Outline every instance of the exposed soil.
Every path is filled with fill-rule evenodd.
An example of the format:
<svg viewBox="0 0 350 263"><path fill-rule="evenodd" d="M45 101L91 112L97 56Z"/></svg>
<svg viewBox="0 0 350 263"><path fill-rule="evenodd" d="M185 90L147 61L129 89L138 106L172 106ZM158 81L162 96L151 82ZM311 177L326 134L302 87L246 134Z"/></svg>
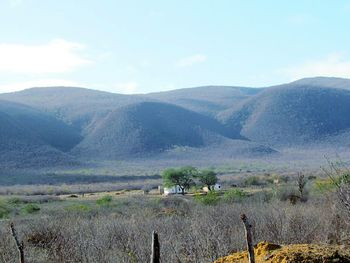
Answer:
<svg viewBox="0 0 350 263"><path fill-rule="evenodd" d="M330 245L301 244L297 244L282 246L273 244L266 242L262 242L255 246L255 257L256 263L263 262L274 262L285 263L298 262L302 263L317 262L329 263L333 262L344 263L350 263L350 246ZM232 262L244 263L248 262L248 255L247 250L243 252L239 252L216 260L215 263L234 263Z"/></svg>

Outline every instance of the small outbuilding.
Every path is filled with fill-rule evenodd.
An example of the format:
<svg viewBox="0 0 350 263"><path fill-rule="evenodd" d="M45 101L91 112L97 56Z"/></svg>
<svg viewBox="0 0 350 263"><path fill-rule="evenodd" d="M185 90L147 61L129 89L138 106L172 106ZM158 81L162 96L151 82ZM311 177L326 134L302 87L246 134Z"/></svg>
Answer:
<svg viewBox="0 0 350 263"><path fill-rule="evenodd" d="M177 186L169 187L171 188L164 187L164 195L180 194L182 194L182 190L180 186L176 185Z"/></svg>
<svg viewBox="0 0 350 263"><path fill-rule="evenodd" d="M222 188L221 184L217 183L214 185L210 186L210 188L211 190L218 191L222 190ZM209 192L209 190L207 186L205 186L204 188L203 186L203 191L205 192Z"/></svg>

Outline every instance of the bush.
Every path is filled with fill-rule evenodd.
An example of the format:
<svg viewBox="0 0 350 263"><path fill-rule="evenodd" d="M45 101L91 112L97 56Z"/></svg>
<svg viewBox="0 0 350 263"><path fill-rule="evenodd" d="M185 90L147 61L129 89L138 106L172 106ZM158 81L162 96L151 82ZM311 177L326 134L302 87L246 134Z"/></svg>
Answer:
<svg viewBox="0 0 350 263"><path fill-rule="evenodd" d="M17 197L12 197L14 198L9 198L7 201L9 204L14 205L24 204L26 202L22 199Z"/></svg>
<svg viewBox="0 0 350 263"><path fill-rule="evenodd" d="M252 197L252 201L255 202L261 202L268 203L272 201L274 196L272 191L263 190L253 194Z"/></svg>
<svg viewBox="0 0 350 263"><path fill-rule="evenodd" d="M308 178L309 181L316 180L317 178L317 176L313 175L309 175Z"/></svg>
<svg viewBox="0 0 350 263"><path fill-rule="evenodd" d="M112 199L112 196L108 195L106 195L96 201L96 204L99 205L103 206L107 206L111 203Z"/></svg>
<svg viewBox="0 0 350 263"><path fill-rule="evenodd" d="M74 212L87 212L91 211L91 208L88 206L84 204L74 204L65 208L67 210L65 211Z"/></svg>
<svg viewBox="0 0 350 263"><path fill-rule="evenodd" d="M264 182L257 176L251 176L247 178L244 181L244 185L247 186L259 186L264 184Z"/></svg>
<svg viewBox="0 0 350 263"><path fill-rule="evenodd" d="M306 188L303 192L302 196L301 197L300 193L296 187L292 186L282 186L284 187L280 187L276 188L275 193L276 198L281 201L290 201L290 203L295 204L299 201L304 202L308 201L309 193L309 192Z"/></svg>
<svg viewBox="0 0 350 263"><path fill-rule="evenodd" d="M8 205L5 201L1 200L0 201L0 219L5 218L7 218L11 211L10 207Z"/></svg>
<svg viewBox="0 0 350 263"><path fill-rule="evenodd" d="M229 202L239 202L241 201L248 196L247 193L240 189L232 189L226 192L225 192L223 197L224 201Z"/></svg>
<svg viewBox="0 0 350 263"><path fill-rule="evenodd" d="M195 200L205 205L217 205L220 200L220 199L219 195L215 192L211 191L205 195L197 195L195 196Z"/></svg>
<svg viewBox="0 0 350 263"><path fill-rule="evenodd" d="M317 179L314 181L313 188L317 193L322 194L329 192L335 191L336 187L336 184L330 179Z"/></svg>
<svg viewBox="0 0 350 263"><path fill-rule="evenodd" d="M24 206L23 209L24 212L29 214L34 213L40 211L40 207L38 205L34 204L28 204Z"/></svg>
<svg viewBox="0 0 350 263"><path fill-rule="evenodd" d="M286 183L290 181L290 177L287 175L281 175L281 177L280 175L278 179L282 182Z"/></svg>

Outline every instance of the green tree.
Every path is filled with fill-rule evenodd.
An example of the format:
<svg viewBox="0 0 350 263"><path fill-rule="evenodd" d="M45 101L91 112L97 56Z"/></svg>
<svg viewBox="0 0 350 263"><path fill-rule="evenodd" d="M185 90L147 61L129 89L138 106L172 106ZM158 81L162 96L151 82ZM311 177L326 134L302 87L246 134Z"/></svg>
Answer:
<svg viewBox="0 0 350 263"><path fill-rule="evenodd" d="M164 170L162 176L164 184L164 186L169 187L179 186L181 190L181 194L183 195L185 194L185 190L188 189L195 184L193 179L197 174L198 173L196 169L196 168L189 166L188 166L176 169L168 169Z"/></svg>
<svg viewBox="0 0 350 263"><path fill-rule="evenodd" d="M215 190L210 187L214 185L218 182L217 174L214 171L210 170L202 170L198 175L199 180L203 185L207 186L209 191Z"/></svg>

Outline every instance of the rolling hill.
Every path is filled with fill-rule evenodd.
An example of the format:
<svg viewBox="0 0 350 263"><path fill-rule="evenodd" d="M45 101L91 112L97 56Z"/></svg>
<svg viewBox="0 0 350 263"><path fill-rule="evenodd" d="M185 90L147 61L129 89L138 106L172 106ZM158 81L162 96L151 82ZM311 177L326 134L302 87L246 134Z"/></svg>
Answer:
<svg viewBox="0 0 350 263"><path fill-rule="evenodd" d="M210 152L221 158L238 158L242 156L258 158L290 148L305 148L312 146L325 148L349 147L350 128L350 80L345 79L316 77L300 80L286 84L258 89L228 86L207 86L140 95L123 95L80 88L60 87L34 88L14 93L0 94L0 145L1 163L6 165L10 164L36 163L40 166L95 160L112 160L142 158L178 158L183 155L187 160L199 158L211 160Z"/></svg>
<svg viewBox="0 0 350 263"><path fill-rule="evenodd" d="M104 117L110 112L119 107L146 100L137 96L124 95L105 92L88 89L72 87L49 87L45 88L32 88L17 92L2 94L0 94L0 99L6 100L23 104L37 109L43 111L48 112L57 118L78 129L83 133L97 120Z"/></svg>
<svg viewBox="0 0 350 263"><path fill-rule="evenodd" d="M170 91L146 94L146 96L150 98L174 104L209 116L214 116L218 113L240 103L246 99L261 92L264 89L257 89L240 87L226 86L204 86L200 87L181 89Z"/></svg>
<svg viewBox="0 0 350 263"><path fill-rule="evenodd" d="M143 102L120 108L110 113L98 123L95 127L77 147L74 152L79 152L79 155L98 156L106 158L116 158L124 156L138 156L138 157L161 152L175 146L203 147L210 144L214 141L220 140L220 137L225 137L229 136L229 132L225 127L215 120L200 114L171 104L152 102ZM230 132L230 137L236 139L242 138L238 133Z"/></svg>
<svg viewBox="0 0 350 263"><path fill-rule="evenodd" d="M320 142L325 138L338 135L350 128L350 91L343 89L319 87L315 85L307 85L296 83L292 83L288 85L284 85L267 89L256 96L246 101L242 106L220 113L219 118L235 132L240 129L242 135L253 141L267 144L273 146L282 146L286 147L311 143Z"/></svg>
<svg viewBox="0 0 350 263"><path fill-rule="evenodd" d="M42 165L47 166L73 162L66 153L81 141L81 137L78 132L66 124L47 114L31 108L27 106L15 103L4 101L0 101L0 163L4 166L21 166Z"/></svg>

